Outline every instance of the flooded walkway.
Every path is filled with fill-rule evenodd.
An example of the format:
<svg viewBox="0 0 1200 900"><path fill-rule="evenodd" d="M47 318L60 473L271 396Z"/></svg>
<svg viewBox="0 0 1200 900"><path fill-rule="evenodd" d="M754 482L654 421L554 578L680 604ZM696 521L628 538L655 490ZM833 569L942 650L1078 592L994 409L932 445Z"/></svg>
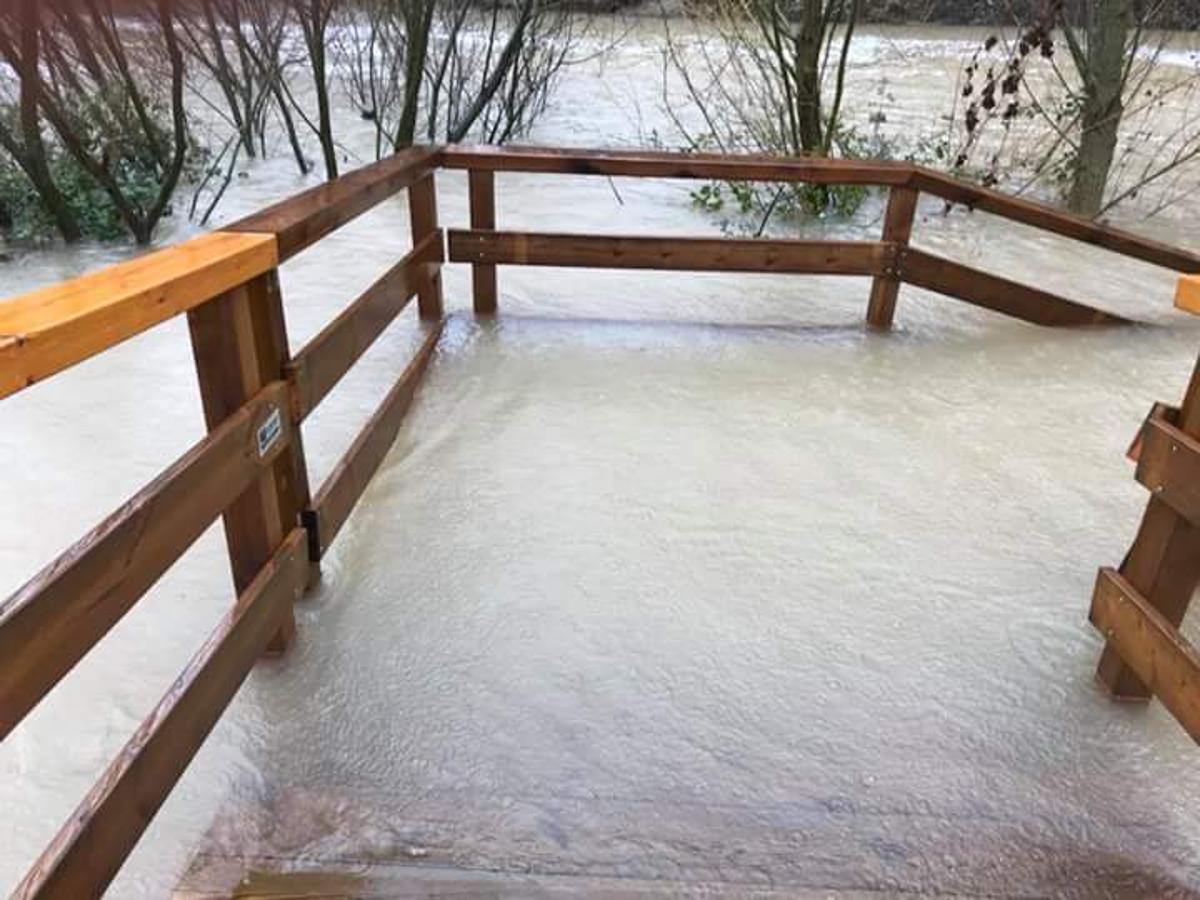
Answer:
<svg viewBox="0 0 1200 900"><path fill-rule="evenodd" d="M1174 386L1188 371L1171 358L1190 343L1163 333L1051 333L1020 326L986 343L864 334L859 327L732 328L682 324L584 323L510 317L488 326L456 318L396 446L326 563L324 587L299 607L300 641L283 662L258 668L214 736L239 734L240 761L181 887L217 891L250 870L336 873L426 892L641 894L860 891L1005 895L1189 895L1200 883L1200 776L1191 742L1162 709L1114 707L1091 682L1100 642L1084 621L1096 565L1118 559L1140 513L1115 454L1145 403L1144 389L1107 363L1118 345L1158 351L1145 376Z"/></svg>

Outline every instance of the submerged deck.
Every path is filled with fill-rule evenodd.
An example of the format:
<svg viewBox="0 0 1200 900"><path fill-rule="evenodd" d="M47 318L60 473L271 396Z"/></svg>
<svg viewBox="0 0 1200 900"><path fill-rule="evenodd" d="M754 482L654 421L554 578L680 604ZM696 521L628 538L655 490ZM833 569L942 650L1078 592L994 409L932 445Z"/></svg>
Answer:
<svg viewBox="0 0 1200 900"><path fill-rule="evenodd" d="M1136 511L1111 491L1113 426L1103 360L1112 335L1085 339L1085 360L1033 405L1027 392L1042 380L1027 343L939 352L937 369L912 366L912 346L855 333L508 320L488 326L455 319L395 448L326 561L323 588L300 605L297 654L278 670L256 674L250 698L226 715L236 733L261 734L181 886L181 897L226 888L251 871L264 890L325 890L327 881L261 879L279 871L352 875L385 894L477 892L656 896L681 891L794 896L832 890L1001 895L1186 895L1200 883L1200 778L1188 739L1161 708L1113 708L1092 681L1099 644L1080 611L1094 573L1080 562ZM980 435L1009 452L982 468Z"/></svg>
<svg viewBox="0 0 1200 900"><path fill-rule="evenodd" d="M149 345L108 349L186 311L207 435L0 606L0 736L24 727L61 742L64 690L103 705L128 664L106 635L135 626L140 664L163 632L138 601L201 553L231 567L238 601L213 608L213 583L167 595L172 614L213 630L201 647L166 635L168 673L187 663L147 719L140 699L115 719L120 730L143 724L111 763L18 887L19 897L77 897L115 883L120 893L212 896L711 893L790 896L838 891L974 894L1191 895L1200 883L1200 780L1188 734L1200 740L1200 655L1176 631L1200 571L1200 369L1180 409L1161 407L1145 426L1136 486L1117 455L1152 399L1169 399L1195 349L1186 332L1129 326L1157 305L1131 271L1092 303L1067 274L1043 271L1019 248L991 272L909 244L922 191L1172 271L1200 272L1200 257L904 165L614 152L414 148L204 238L0 306L0 395L18 392L103 351L174 375L191 367ZM494 171L853 182L888 188L881 241L724 240L496 230ZM590 303L604 287L569 268L706 270L735 315L756 323L800 300L775 326L528 318L520 299L497 317L497 264L549 312L678 310L644 278L619 303ZM376 277L341 262L356 251L354 237L297 292L278 265L405 187L409 194L409 252ZM1114 695L1162 698L1163 705L1113 707L1092 678L1102 640L1085 622L1097 564L1122 558L1146 488L1153 497L1121 575L1102 573L1091 617L1109 641L1100 677ZM143 417L164 431L199 413L174 387L160 407L118 390L95 418ZM435 174L465 167L471 231L440 228ZM329 297L289 340L283 299L308 293ZM470 264L472 316L461 284L446 316L442 262ZM111 500L101 446L84 489ZM34 443L59 426L53 415L27 403ZM729 272L761 276L763 292L750 301ZM24 778L21 787L62 804L47 782ZM222 516L228 557L204 533ZM907 330L890 332L903 285ZM831 291L832 278L857 279L861 293ZM172 837L133 849L146 828ZM719 305L693 297L684 318ZM412 301L420 319L389 326ZM366 373L371 391L339 387Z"/></svg>

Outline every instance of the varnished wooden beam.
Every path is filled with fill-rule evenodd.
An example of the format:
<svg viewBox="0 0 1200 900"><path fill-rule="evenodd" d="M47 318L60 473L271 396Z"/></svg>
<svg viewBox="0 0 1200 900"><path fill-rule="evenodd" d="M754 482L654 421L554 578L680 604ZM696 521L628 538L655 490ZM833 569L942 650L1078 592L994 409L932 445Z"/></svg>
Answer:
<svg viewBox="0 0 1200 900"><path fill-rule="evenodd" d="M1161 418L1151 418L1144 427L1136 474L1137 480L1154 493L1156 497L1196 525L1200 525L1200 441Z"/></svg>
<svg viewBox="0 0 1200 900"><path fill-rule="evenodd" d="M452 262L574 267L774 273L835 274L866 276L885 273L893 253L892 245L881 242L856 242L637 237L452 230L448 232L449 258Z"/></svg>
<svg viewBox="0 0 1200 900"><path fill-rule="evenodd" d="M493 231L496 225L495 200L495 174L489 170L471 170L468 174L471 229L477 231ZM496 266L488 264L477 264L472 267L473 306L476 316L487 316L496 313L498 302Z"/></svg>
<svg viewBox="0 0 1200 900"><path fill-rule="evenodd" d="M908 247L912 233L920 194L910 187L893 187L890 191L883 226L883 240L894 245L898 251ZM898 267L893 266L888 273L874 276L868 305L867 322L872 329L886 330L892 325L901 283Z"/></svg>
<svg viewBox="0 0 1200 900"><path fill-rule="evenodd" d="M906 184L912 179L913 167L903 163L799 157L785 158L753 155L527 147L461 146L444 147L442 161L445 168L490 171L530 172L640 177L876 185L883 186Z"/></svg>
<svg viewBox="0 0 1200 900"><path fill-rule="evenodd" d="M412 239L415 245L424 241L432 235L441 240L442 232L438 225L439 217L437 204L435 172L431 171L412 185L408 195ZM423 273L418 288L418 299L420 315L423 320L430 321L440 320L444 314L444 304L441 271L441 253L437 260L422 264Z"/></svg>
<svg viewBox="0 0 1200 900"><path fill-rule="evenodd" d="M1126 663L1160 700L1194 739L1200 743L1200 657L1193 646L1181 636L1177 627L1169 621L1115 570L1106 568L1099 572L1091 610L1091 621L1107 638Z"/></svg>
<svg viewBox="0 0 1200 900"><path fill-rule="evenodd" d="M438 321L428 326L427 334L416 355L347 452L338 463L313 498L311 508L305 512L304 521L310 532L310 553L317 559L325 553L344 524L392 445L418 386L426 370L441 333L444 322Z"/></svg>
<svg viewBox="0 0 1200 900"><path fill-rule="evenodd" d="M121 753L113 761L14 892L19 900L96 897L103 893L206 738L295 601L304 590L308 568L304 530L292 531L236 602Z"/></svg>
<svg viewBox="0 0 1200 900"><path fill-rule="evenodd" d="M287 414L287 384L275 381L254 398L0 606L0 738L6 735L43 696L90 650L232 502L267 471L292 441L295 433Z"/></svg>
<svg viewBox="0 0 1200 900"><path fill-rule="evenodd" d="M206 424L212 431L265 385L285 376L289 356L281 293L275 269L231 292L189 312L189 327ZM308 505L309 487L301 433L297 428L285 450L262 476L225 509L223 520L235 592L242 592L278 547L284 536L299 524L301 511ZM291 634L290 617L271 649L282 653Z"/></svg>
<svg viewBox="0 0 1200 900"><path fill-rule="evenodd" d="M0 303L0 397L4 397L71 366L270 270L276 263L275 240L268 235L214 233L44 288Z"/></svg>
<svg viewBox="0 0 1200 900"><path fill-rule="evenodd" d="M294 412L302 420L313 410L411 300L426 277L425 264L440 262L444 255L442 234L440 230L426 236L414 249L381 277L296 354L288 366L289 375L296 384L298 407Z"/></svg>
<svg viewBox="0 0 1200 900"><path fill-rule="evenodd" d="M986 273L947 259L911 248L899 251L898 259L901 278L905 282L1034 324L1053 327L1130 324L1126 319L1062 297L997 276Z"/></svg>
<svg viewBox="0 0 1200 900"><path fill-rule="evenodd" d="M226 227L226 231L270 234L276 236L280 261L286 260L396 193L422 180L437 167L440 156L438 147L413 147L305 191Z"/></svg>

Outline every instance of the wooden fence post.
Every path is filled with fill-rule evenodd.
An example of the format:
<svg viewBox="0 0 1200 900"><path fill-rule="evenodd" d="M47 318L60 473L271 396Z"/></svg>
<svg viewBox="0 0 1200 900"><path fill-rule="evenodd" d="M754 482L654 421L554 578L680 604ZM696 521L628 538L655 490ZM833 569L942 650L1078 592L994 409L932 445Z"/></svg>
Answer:
<svg viewBox="0 0 1200 900"><path fill-rule="evenodd" d="M468 174L470 205L470 222L472 230L484 230L491 231L495 229L495 200L494 173L489 170L470 170ZM496 266L488 264L474 264L472 268L474 312L477 316L494 314L498 307Z"/></svg>
<svg viewBox="0 0 1200 900"><path fill-rule="evenodd" d="M189 327L207 426L211 431L267 384L282 379L289 352L277 272L273 270L188 312ZM292 530L299 524L300 511L309 503L307 470L298 428L289 448L269 470L230 505L223 518L235 589L239 595L246 590ZM269 653L283 652L294 633L294 618L289 614L267 648ZM256 437L260 444L271 441L271 429L261 430ZM314 567L310 573L310 583L320 574ZM280 417L290 416L290 409L280 408Z"/></svg>
<svg viewBox="0 0 1200 900"><path fill-rule="evenodd" d="M892 324L901 281L899 271L900 256L909 243L912 232L920 193L914 188L906 186L893 186L890 190L884 221L882 240L894 244L897 252L888 273L874 277L867 313L867 322L870 327L885 330L890 328Z"/></svg>
<svg viewBox="0 0 1200 900"><path fill-rule="evenodd" d="M1121 575L1176 629L1181 624L1200 579L1200 529L1178 513L1157 496L1152 496L1133 545L1120 568ZM1152 692L1125 663L1110 642L1105 646L1097 672L1097 678L1115 698L1134 700L1148 699ZM1179 413L1177 427L1190 436L1200 438L1200 362L1198 362Z"/></svg>
<svg viewBox="0 0 1200 900"><path fill-rule="evenodd" d="M438 218L435 177L435 173L431 172L409 187L409 201L412 239L414 247L428 235L438 230ZM440 320L444 313L441 277L441 262L427 264L418 295L420 318L427 320Z"/></svg>

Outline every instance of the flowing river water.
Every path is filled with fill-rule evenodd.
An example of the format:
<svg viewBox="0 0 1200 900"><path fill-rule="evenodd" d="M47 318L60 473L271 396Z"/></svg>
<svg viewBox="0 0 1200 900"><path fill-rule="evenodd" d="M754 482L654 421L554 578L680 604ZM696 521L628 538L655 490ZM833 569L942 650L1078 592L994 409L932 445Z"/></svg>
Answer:
<svg viewBox="0 0 1200 900"><path fill-rule="evenodd" d="M1120 562L1146 501L1122 453L1153 400L1177 401L1200 349L1200 326L1171 309L1172 274L1011 224L930 204L920 209L916 245L1137 318L1145 326L1092 332L1042 330L906 287L892 335L868 335L861 326L868 284L853 279L500 269L502 318L473 323L466 267L448 267L445 288L453 318L399 441L325 564L322 587L298 606L299 640L283 659L258 665L113 885L112 896L200 896L250 869L305 867L395 878L424 890L676 892L776 895L857 891L1006 895L1188 895L1200 892L1200 773L1193 744L1162 708L1111 705L1091 681L1101 642L1085 621L1096 567ZM0 591L11 592L203 434L185 324L176 320L0 404L0 460L6 472L0 532ZM0 887L12 887L185 664L231 601L222 537L215 526L0 748ZM682 183L503 174L497 179L500 227L638 234L719 234ZM571 70L529 142L585 146L633 144L664 127L655 28L642 24L612 54ZM409 247L404 197L388 202L287 264L281 277L296 348ZM938 118L975 31L873 29L859 42L854 66L865 96L880 72L897 98L888 127L914 133ZM318 485L410 356L417 334L409 318L394 326L304 428L314 484ZM5 296L125 257L121 247L18 253L0 269ZM307 186L281 154L238 179L219 215L226 222ZM1199 250L1194 202L1142 223L1132 211L1120 224ZM438 183L444 225L466 225L465 176L443 172ZM806 233L875 237L879 197L853 222L807 226ZM349 150L369 148L368 126L341 109Z"/></svg>

